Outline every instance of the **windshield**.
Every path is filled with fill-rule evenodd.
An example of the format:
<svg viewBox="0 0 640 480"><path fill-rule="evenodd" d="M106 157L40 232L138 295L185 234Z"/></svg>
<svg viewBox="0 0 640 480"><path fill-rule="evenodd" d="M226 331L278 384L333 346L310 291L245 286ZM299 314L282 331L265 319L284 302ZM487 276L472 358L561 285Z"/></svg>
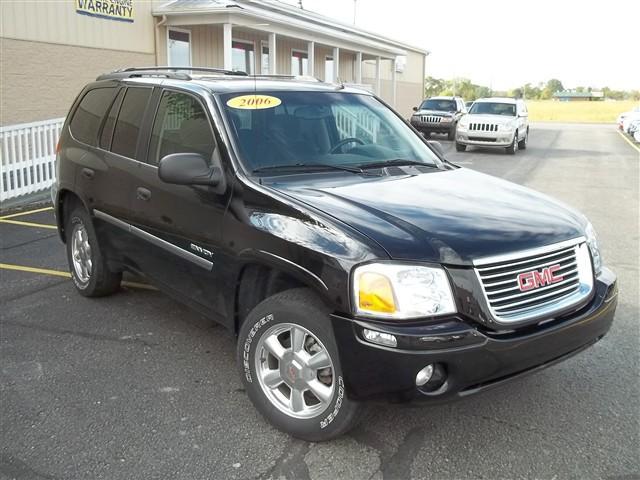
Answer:
<svg viewBox="0 0 640 480"><path fill-rule="evenodd" d="M423 102L420 107L420 110L429 110L451 112L455 112L457 109L456 102L453 100L448 100L444 99L440 100L436 99L430 99Z"/></svg>
<svg viewBox="0 0 640 480"><path fill-rule="evenodd" d="M492 115L515 116L516 114L516 104L506 103L480 102L477 102L472 105L469 114L488 114Z"/></svg>
<svg viewBox="0 0 640 480"><path fill-rule="evenodd" d="M259 170L275 172L275 167L286 170L287 166L300 168L324 166L335 167L355 167L351 171L357 171L360 166L369 168L389 162L399 164L403 162L439 166L441 162L425 143L398 117L388 108L369 95L331 92L280 92L238 93L221 95L222 102L245 167L252 172Z"/></svg>

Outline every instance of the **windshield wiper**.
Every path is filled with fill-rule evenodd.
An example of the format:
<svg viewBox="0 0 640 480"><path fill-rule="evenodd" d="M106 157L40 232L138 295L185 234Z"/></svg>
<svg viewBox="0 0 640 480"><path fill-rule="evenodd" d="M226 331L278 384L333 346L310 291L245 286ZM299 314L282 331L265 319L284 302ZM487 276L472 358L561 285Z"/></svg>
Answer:
<svg viewBox="0 0 640 480"><path fill-rule="evenodd" d="M286 171L292 171L337 170L360 174L365 174L364 170L359 166L353 166L325 164L318 163L316 164L308 164L299 163L295 164L287 164L267 166L257 168L253 170L253 173Z"/></svg>
<svg viewBox="0 0 640 480"><path fill-rule="evenodd" d="M406 159L402 159L398 158L398 159L387 160L383 161L366 163L357 165L360 169L378 168L382 168L390 166L421 166L431 168L439 169L440 168L436 165L413 160Z"/></svg>

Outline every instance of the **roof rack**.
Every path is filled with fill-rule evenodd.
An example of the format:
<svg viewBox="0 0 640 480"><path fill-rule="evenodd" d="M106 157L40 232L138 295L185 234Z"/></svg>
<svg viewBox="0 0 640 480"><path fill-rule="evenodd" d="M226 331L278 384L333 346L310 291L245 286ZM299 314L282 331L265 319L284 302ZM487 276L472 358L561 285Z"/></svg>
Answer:
<svg viewBox="0 0 640 480"><path fill-rule="evenodd" d="M224 75L245 76L249 75L243 71L235 71L216 68L202 67L191 67L187 66L183 67L173 66L152 66L148 67L131 67L117 70L98 76L96 80L119 79L141 77L160 77L184 80L191 80L191 76L183 71L196 72L203 72L220 74Z"/></svg>

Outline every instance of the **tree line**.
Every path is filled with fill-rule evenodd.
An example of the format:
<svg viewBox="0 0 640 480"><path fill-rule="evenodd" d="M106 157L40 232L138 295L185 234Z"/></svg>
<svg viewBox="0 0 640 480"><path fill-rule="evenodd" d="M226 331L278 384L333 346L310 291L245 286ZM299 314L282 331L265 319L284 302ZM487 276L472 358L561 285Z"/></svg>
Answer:
<svg viewBox="0 0 640 480"><path fill-rule="evenodd" d="M506 96L510 97L543 100L553 99L554 93L566 90L561 81L557 79L550 79L546 83L542 82L535 85L530 83L505 91L493 90L489 87L475 84L465 78L443 79L427 76L425 83L425 98L438 95L449 96L457 95L469 101L479 98L494 96ZM602 91L606 99L623 100L640 100L640 90L635 90L626 91L622 90L613 90L607 87L597 88L578 86L572 90L579 92Z"/></svg>

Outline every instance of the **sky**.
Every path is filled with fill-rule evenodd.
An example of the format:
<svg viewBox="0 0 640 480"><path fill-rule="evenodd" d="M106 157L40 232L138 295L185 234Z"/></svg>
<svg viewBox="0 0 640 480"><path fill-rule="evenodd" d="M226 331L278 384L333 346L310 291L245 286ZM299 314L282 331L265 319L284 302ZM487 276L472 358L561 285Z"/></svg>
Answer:
<svg viewBox="0 0 640 480"><path fill-rule="evenodd" d="M442 2L427 0L356 0L356 26L430 51L427 61L427 75L447 79L456 77L469 78L474 83L491 87L496 90L505 90L529 83L534 85L558 77L566 88L583 87L622 89L640 89L640 0L609 0L605 2L566 0L505 1L501 0L461 0ZM353 0L301 0L305 8L349 24L353 23ZM298 5L298 0L283 0L287 3Z"/></svg>

